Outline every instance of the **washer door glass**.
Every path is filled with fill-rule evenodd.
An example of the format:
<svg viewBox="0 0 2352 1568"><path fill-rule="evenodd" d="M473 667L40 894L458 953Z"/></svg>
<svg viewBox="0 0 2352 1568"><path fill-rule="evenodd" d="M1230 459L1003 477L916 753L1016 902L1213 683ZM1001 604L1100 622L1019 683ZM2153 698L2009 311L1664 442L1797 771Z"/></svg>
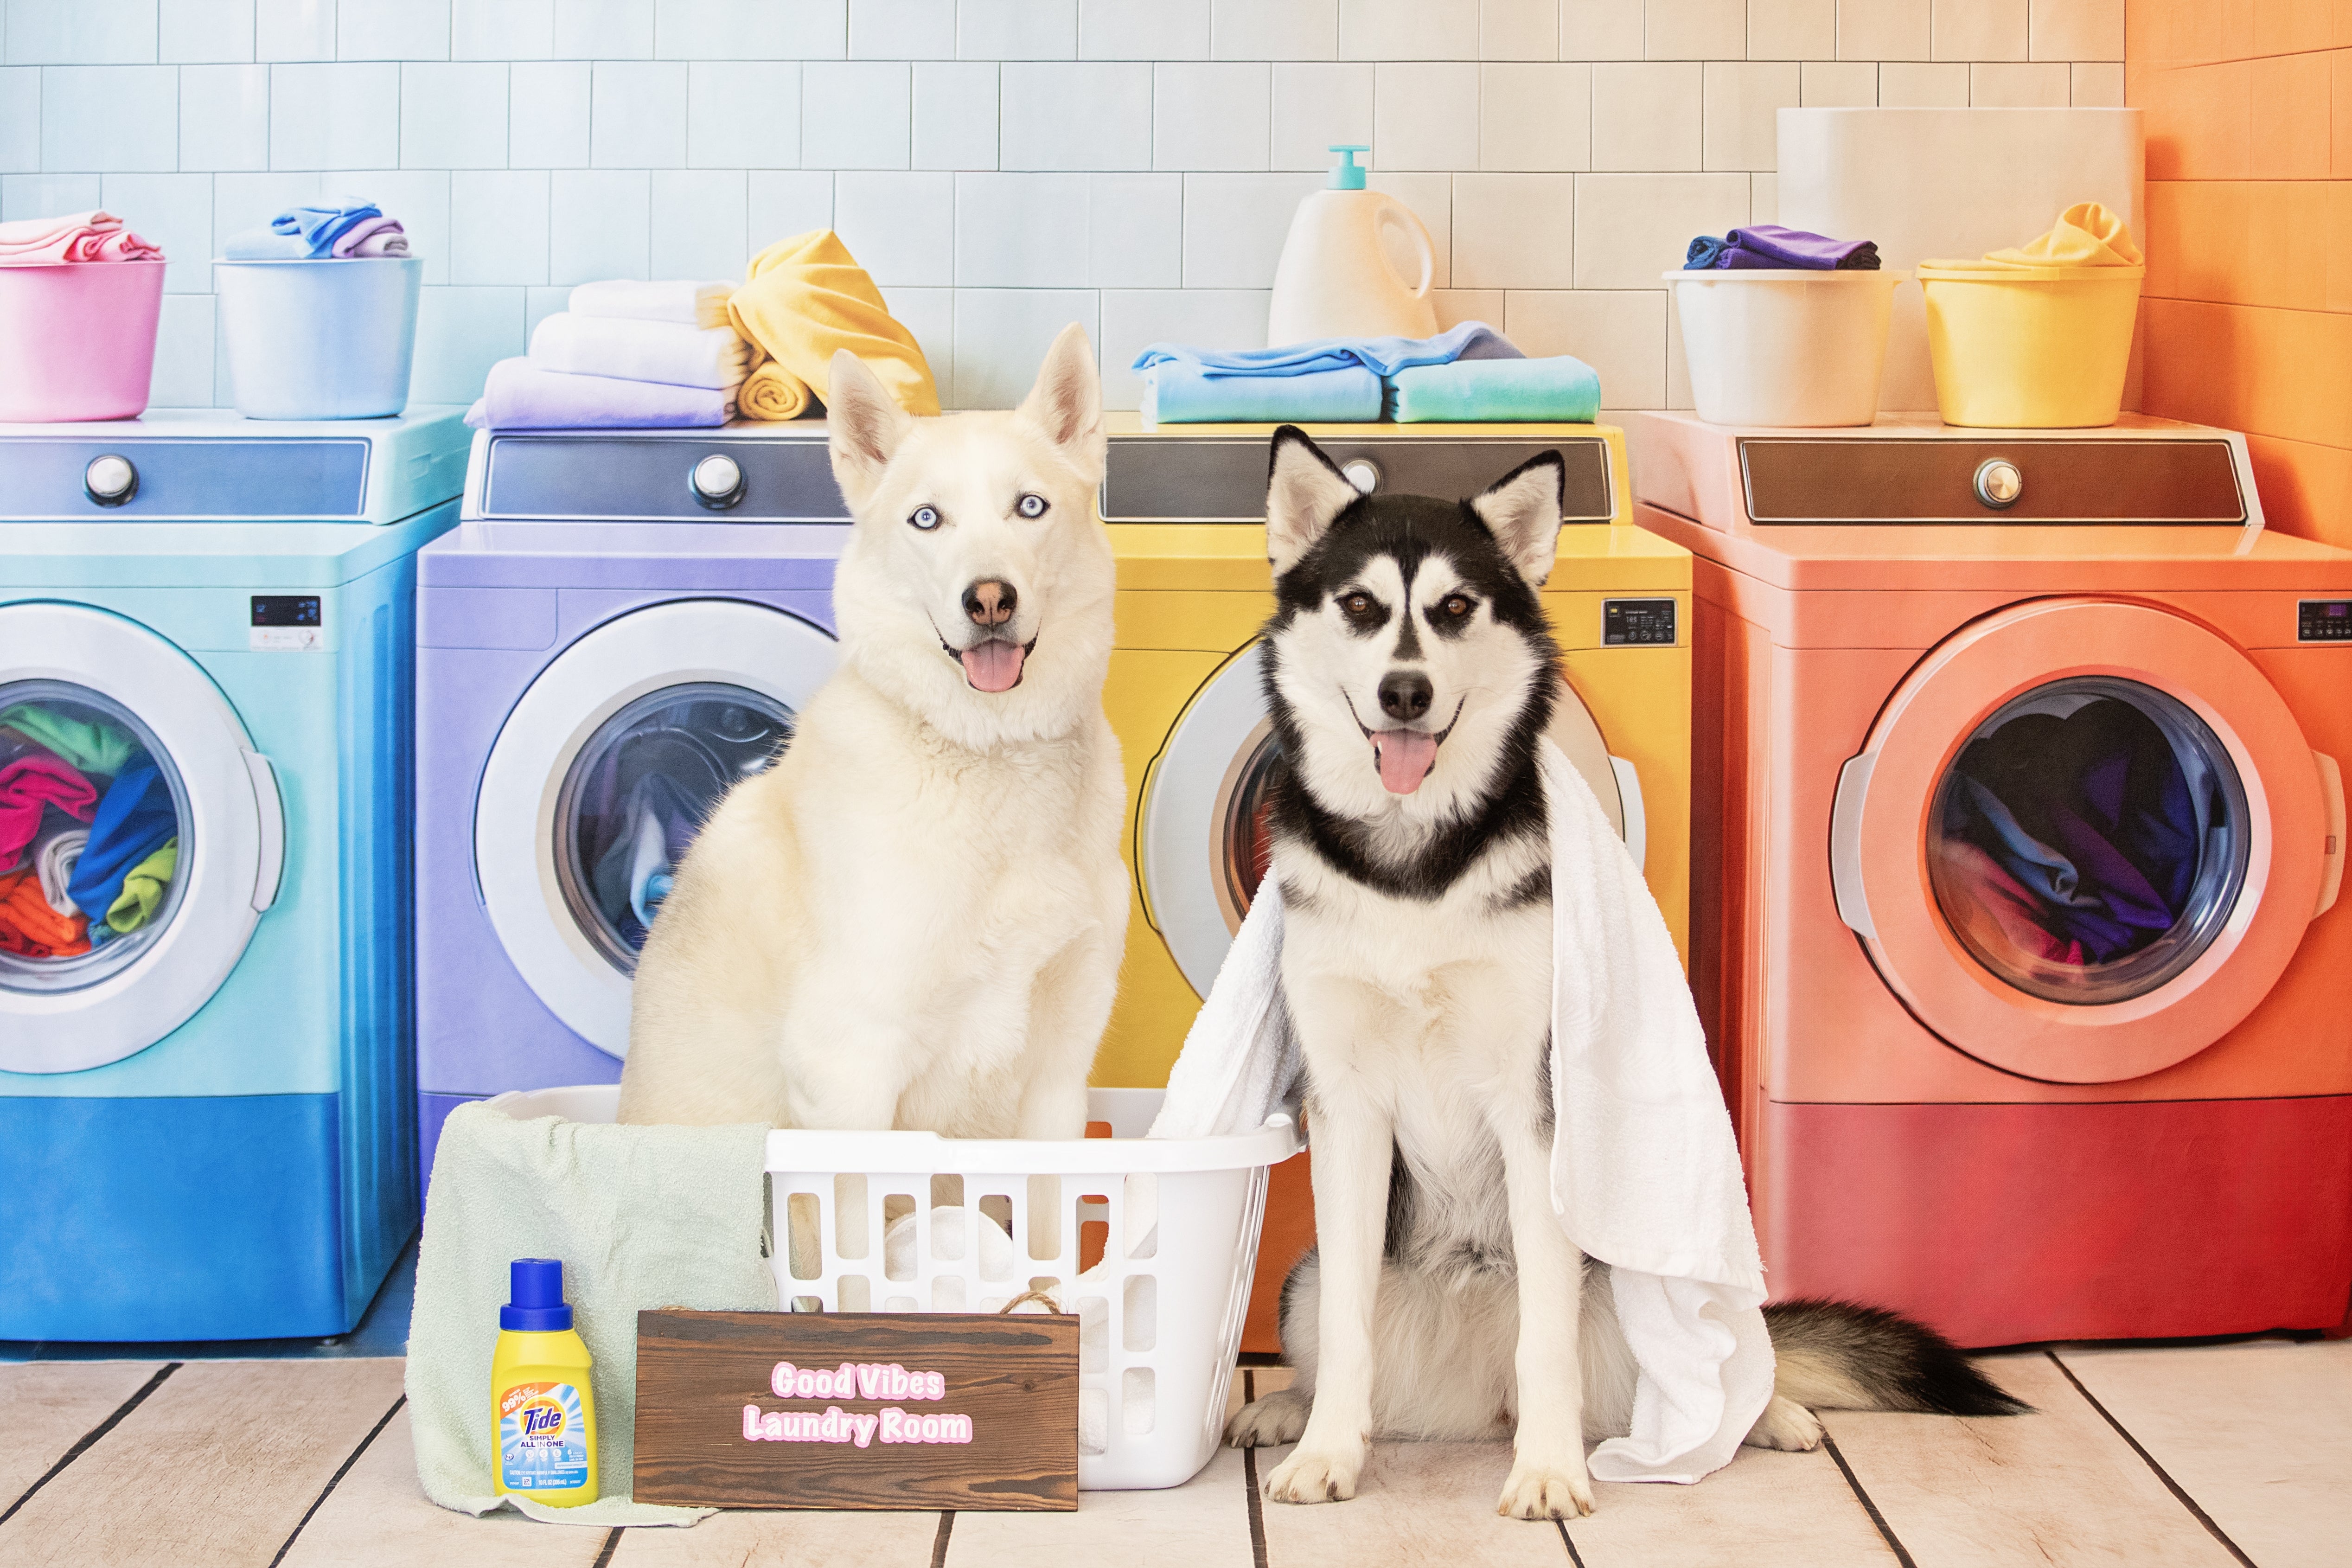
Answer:
<svg viewBox="0 0 2352 1568"><path fill-rule="evenodd" d="M556 815L556 864L565 903L583 931L615 969L632 974L647 931L693 837L732 784L766 770L792 740L793 716L782 701L740 686L705 681L663 688L628 703L601 725L578 752L564 779Z"/></svg>
<svg viewBox="0 0 2352 1568"><path fill-rule="evenodd" d="M193 851L187 790L172 757L137 714L108 696L67 680L31 679L0 683L0 988L21 993L66 993L96 984L132 964L172 925L182 902L181 857Z"/></svg>
<svg viewBox="0 0 2352 1568"><path fill-rule="evenodd" d="M2251 837L2244 787L2224 745L2207 724L2179 701L2143 683L2104 676L2053 680L2007 702L1972 733L1941 779L1928 822L1929 881L1952 933L1979 963L2008 984L2052 1002L2105 1005L2145 994L2181 974L2226 926L2246 877Z"/></svg>
<svg viewBox="0 0 2352 1568"><path fill-rule="evenodd" d="M1269 724L1262 724L1235 763L1232 783L1223 793L1224 805L1216 841L1221 900L1230 930L1237 931L1270 864L1272 847L1268 788L1282 762L1283 751Z"/></svg>

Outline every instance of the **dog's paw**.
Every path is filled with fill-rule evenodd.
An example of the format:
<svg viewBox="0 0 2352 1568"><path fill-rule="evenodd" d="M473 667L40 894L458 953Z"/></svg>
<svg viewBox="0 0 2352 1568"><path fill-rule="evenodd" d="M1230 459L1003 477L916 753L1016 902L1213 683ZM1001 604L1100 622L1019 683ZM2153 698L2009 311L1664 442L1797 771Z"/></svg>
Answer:
<svg viewBox="0 0 2352 1568"><path fill-rule="evenodd" d="M1360 1444L1349 1452L1299 1448L1274 1470L1264 1484L1264 1495L1273 1501L1295 1503L1314 1503L1345 1500L1354 1498L1364 1464L1365 1451Z"/></svg>
<svg viewBox="0 0 2352 1568"><path fill-rule="evenodd" d="M1585 1466L1580 1454L1572 1463L1552 1463L1523 1458L1517 1459L1497 1503L1498 1515L1529 1521L1574 1519L1593 1512L1595 1507Z"/></svg>
<svg viewBox="0 0 2352 1568"><path fill-rule="evenodd" d="M1303 1434L1311 1406L1311 1398L1294 1388L1276 1391L1249 1404L1232 1416L1225 1432L1225 1442L1236 1447L1270 1447L1297 1441Z"/></svg>
<svg viewBox="0 0 2352 1568"><path fill-rule="evenodd" d="M1789 1398L1774 1395L1744 1440L1746 1446L1790 1451L1810 1451L1819 1447L1823 1436L1823 1426L1811 1411Z"/></svg>

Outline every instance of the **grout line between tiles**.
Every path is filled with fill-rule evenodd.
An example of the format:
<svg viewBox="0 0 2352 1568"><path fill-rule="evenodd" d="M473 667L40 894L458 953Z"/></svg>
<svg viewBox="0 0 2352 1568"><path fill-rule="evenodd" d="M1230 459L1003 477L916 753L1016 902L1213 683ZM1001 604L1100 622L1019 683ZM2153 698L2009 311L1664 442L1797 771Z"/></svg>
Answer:
<svg viewBox="0 0 2352 1568"><path fill-rule="evenodd" d="M2084 1384L2053 1351L2044 1351L2046 1356L2087 1403L2140 1458L2171 1494L2244 1568L2257 1568L2252 1560L2217 1523Z"/></svg>
<svg viewBox="0 0 2352 1568"><path fill-rule="evenodd" d="M270 1561L269 1568L278 1568L290 1551L296 1541L335 1489L405 1403L404 1392L390 1407L346 1458L323 1488Z"/></svg>
<svg viewBox="0 0 2352 1568"><path fill-rule="evenodd" d="M1243 1448L1246 1514L1251 1542L1254 1568L1270 1568L1255 1458L1256 1450L1254 1446ZM1255 1368L1240 1368L1245 1407L1255 1401Z"/></svg>
<svg viewBox="0 0 2352 1568"><path fill-rule="evenodd" d="M1559 1531L1571 1563L1577 1568L1585 1568L1582 1559L1575 1547L1564 1520L1555 1519L1553 1521Z"/></svg>
<svg viewBox="0 0 2352 1568"><path fill-rule="evenodd" d="M50 1468L30 1485L0 1516L0 1524L4 1524L28 1502L32 1497L135 1410L159 1385L184 1363L176 1361L166 1363L110 1415L71 1447Z"/></svg>
<svg viewBox="0 0 2352 1568"><path fill-rule="evenodd" d="M614 1558L625 1532L623 1526L610 1529L592 1568L608 1568Z"/></svg>
<svg viewBox="0 0 2352 1568"><path fill-rule="evenodd" d="M943 1510L940 1514L930 1559L930 1568L944 1568L950 1546L955 1514L953 1510Z"/></svg>
<svg viewBox="0 0 2352 1568"><path fill-rule="evenodd" d="M1833 1437L1824 1429L1822 1441L1852 1490L1865 1510L1871 1521L1903 1568L1918 1568L1917 1563L1893 1531L1888 1522L1844 1458Z"/></svg>

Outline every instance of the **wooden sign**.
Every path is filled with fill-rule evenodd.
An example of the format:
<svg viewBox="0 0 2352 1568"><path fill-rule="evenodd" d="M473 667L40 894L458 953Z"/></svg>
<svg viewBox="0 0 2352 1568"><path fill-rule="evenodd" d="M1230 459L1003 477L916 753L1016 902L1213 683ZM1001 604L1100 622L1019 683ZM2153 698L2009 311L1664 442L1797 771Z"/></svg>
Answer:
<svg viewBox="0 0 2352 1568"><path fill-rule="evenodd" d="M847 1510L1068 1510L1076 1508L1078 1319L1071 1315L798 1313L642 1310L638 1319L634 1498L642 1502L713 1507Z"/></svg>

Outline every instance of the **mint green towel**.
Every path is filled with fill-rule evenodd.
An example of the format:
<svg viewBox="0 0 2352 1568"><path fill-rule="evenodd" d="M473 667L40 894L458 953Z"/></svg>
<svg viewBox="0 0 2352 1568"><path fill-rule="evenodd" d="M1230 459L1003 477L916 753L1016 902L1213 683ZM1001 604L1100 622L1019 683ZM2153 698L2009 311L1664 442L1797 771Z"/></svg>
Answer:
<svg viewBox="0 0 2352 1568"><path fill-rule="evenodd" d="M1394 392L1393 418L1398 422L1593 422L1601 406L1600 381L1592 367L1570 355L1541 358L1471 360L1404 368L1389 378Z"/></svg>

